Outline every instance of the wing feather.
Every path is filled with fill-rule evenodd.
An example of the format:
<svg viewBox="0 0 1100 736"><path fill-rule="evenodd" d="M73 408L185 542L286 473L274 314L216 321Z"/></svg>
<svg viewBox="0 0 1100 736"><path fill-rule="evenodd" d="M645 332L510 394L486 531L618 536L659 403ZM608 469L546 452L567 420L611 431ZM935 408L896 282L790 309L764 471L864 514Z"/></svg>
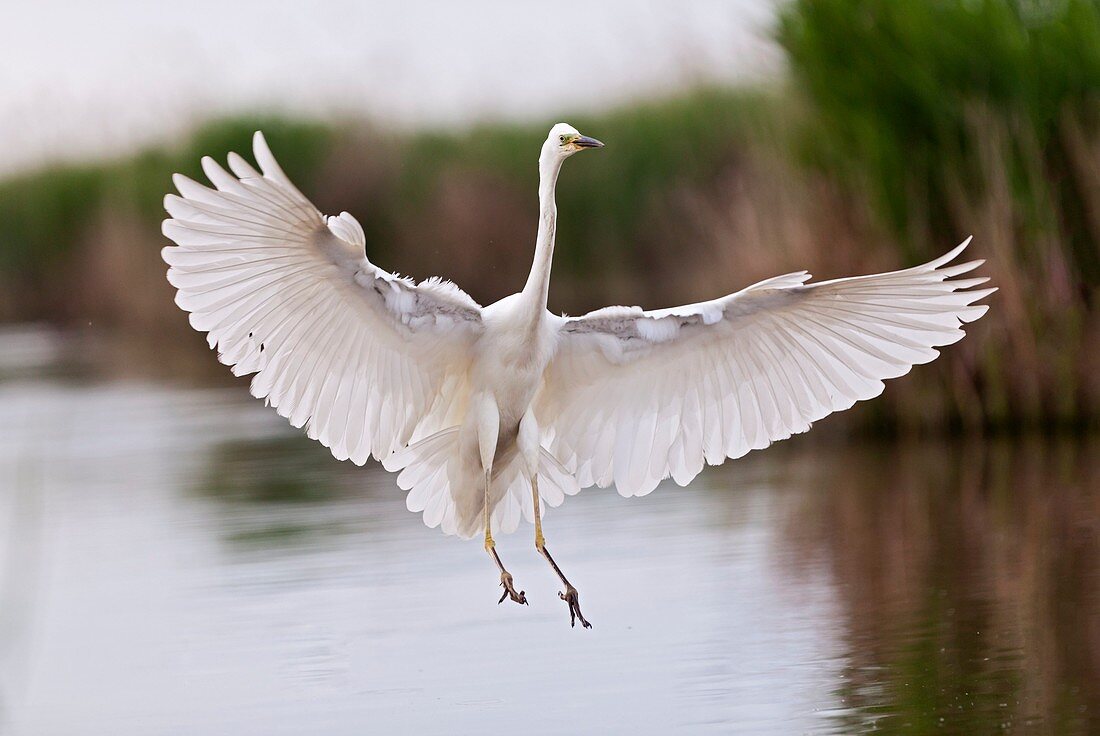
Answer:
<svg viewBox="0 0 1100 736"><path fill-rule="evenodd" d="M170 194L163 200L169 215L162 232L176 244L162 250L178 305L190 313L191 325L208 334L208 342L236 375L253 374L252 394L269 402L296 427L306 426L308 435L328 446L336 457L362 464L371 455L380 459L407 443L416 433L440 424L438 412L462 403L470 347L482 330L481 307L453 284L436 280L419 284L376 268L366 257L363 228L348 212L326 219L287 178L259 132L253 144L258 169L236 153L228 155L228 170L207 156L201 166L213 189L179 174L172 177L179 194Z"/></svg>
<svg viewBox="0 0 1100 736"><path fill-rule="evenodd" d="M797 272L769 279L717 300L663 310L611 307L560 322L558 351L550 364L535 407L541 425L546 428L546 445L583 486L615 483L622 496L643 495L667 476L684 486L707 464L716 464L809 429L814 421L881 393L886 379L902 376L914 365L929 362L939 355L937 348L963 338L962 325L981 317L989 307L974 303L996 290L977 287L987 282L987 277L952 278L973 272L983 260L948 265L969 245L969 239L941 257L922 265L893 272L810 283L808 272Z"/></svg>

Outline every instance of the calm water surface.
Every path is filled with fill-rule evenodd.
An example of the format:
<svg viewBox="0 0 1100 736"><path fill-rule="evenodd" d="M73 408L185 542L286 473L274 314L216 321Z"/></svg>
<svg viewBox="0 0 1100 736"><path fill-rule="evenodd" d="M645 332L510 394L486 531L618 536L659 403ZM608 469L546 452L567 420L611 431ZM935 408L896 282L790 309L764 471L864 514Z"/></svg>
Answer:
<svg viewBox="0 0 1100 736"><path fill-rule="evenodd" d="M422 525L384 471L338 463L239 389L185 390L140 383L90 383L14 370L0 391L0 734L350 734L515 732L519 733L1096 733L1100 727L1100 467L1094 442L830 445L806 436L705 473L687 489L665 486L645 499L622 500L612 491L588 490L547 515L548 545L579 590L593 631L571 630L554 575L533 551L528 529L500 541L501 552L532 605L497 605L497 574L478 543L460 543Z"/></svg>

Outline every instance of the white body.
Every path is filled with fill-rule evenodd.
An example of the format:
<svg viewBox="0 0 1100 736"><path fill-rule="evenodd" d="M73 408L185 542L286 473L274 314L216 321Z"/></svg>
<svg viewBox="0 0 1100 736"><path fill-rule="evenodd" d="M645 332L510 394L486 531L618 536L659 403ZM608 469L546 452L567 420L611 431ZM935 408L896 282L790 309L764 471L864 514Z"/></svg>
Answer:
<svg viewBox="0 0 1100 736"><path fill-rule="evenodd" d="M475 345L468 381L471 400L462 422L458 442L463 483L452 483L451 492L464 520L466 536L473 535L473 526L483 509L483 476L486 468L495 468L499 478L502 470L514 468L515 473L535 473L538 468L539 430L532 406L546 369L556 349L557 335L551 324L554 317L542 307L516 294L488 306L483 311L485 330ZM490 496L499 503L508 488L495 487ZM524 502L517 492L517 503ZM517 481L508 473L511 484ZM573 487L561 490L576 492ZM521 422L525 430L521 435Z"/></svg>
<svg viewBox="0 0 1100 736"><path fill-rule="evenodd" d="M716 300L664 310L610 307L576 318L552 316L546 305L557 218L554 191L562 162L576 151L601 144L560 123L551 130L540 155L540 219L531 273L522 291L483 309L453 284L435 279L417 284L377 268L365 257L363 229L348 213L325 219L283 174L259 133L254 146L262 174L233 153L228 160L234 177L208 158L202 163L216 190L176 175L180 196L166 196L165 234L178 244L163 250L178 302L238 376L253 373L252 392L331 449L335 457L363 464L371 455L396 471L410 510L423 511L425 523L467 538L482 530L485 475L491 472L490 511L494 531L513 531L522 517L533 520L532 479L537 476L541 505L555 506L582 487L615 485L622 496L643 495L668 476L683 486L708 464L716 464L808 429L813 421L882 392L883 382L939 355L934 348L962 338L961 324L982 316L988 307L973 304L993 289L971 289L985 278L954 279L980 265L980 261L948 266L970 240L939 259L903 271L808 284L805 271L776 277Z"/></svg>

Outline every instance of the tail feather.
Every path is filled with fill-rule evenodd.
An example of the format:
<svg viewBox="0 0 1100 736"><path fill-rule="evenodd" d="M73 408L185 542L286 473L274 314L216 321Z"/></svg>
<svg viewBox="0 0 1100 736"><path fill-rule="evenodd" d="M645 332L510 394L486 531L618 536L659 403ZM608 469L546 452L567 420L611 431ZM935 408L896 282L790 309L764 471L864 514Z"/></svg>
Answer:
<svg viewBox="0 0 1100 736"><path fill-rule="evenodd" d="M406 506L412 512L422 512L425 524L431 528L440 527L444 533L470 539L483 531L484 495L480 468L472 466L460 451L458 426L439 431L395 452L382 462L388 471L400 471L397 481L399 487L407 491ZM522 519L533 523L534 512L530 481L519 456L515 455L502 466L495 468L490 497L493 531L499 533L512 533ZM575 495L580 490L576 480L546 449L541 449L538 468L541 508L560 506L566 495Z"/></svg>

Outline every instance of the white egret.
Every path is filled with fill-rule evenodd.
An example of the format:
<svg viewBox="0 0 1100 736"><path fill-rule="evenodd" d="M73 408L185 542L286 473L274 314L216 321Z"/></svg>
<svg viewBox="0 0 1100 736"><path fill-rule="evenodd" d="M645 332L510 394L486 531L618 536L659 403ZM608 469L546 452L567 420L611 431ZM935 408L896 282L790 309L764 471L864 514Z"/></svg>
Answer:
<svg viewBox="0 0 1100 736"><path fill-rule="evenodd" d="M467 539L479 533L500 572L503 598L526 604L496 551L492 532L514 532L521 517L534 523L534 544L559 576L571 616L586 626L577 593L546 550L540 511L585 487L614 485L623 497L646 495L667 477L684 486L704 468L810 429L811 422L881 393L884 379L901 376L962 337L961 324L979 318L988 308L974 303L995 289L973 289L987 278L955 278L980 266L981 260L949 266L970 241L925 264L895 272L812 283L806 271L775 277L713 301L653 311L616 305L578 317L555 316L546 309L556 227L555 185L563 162L577 152L604 145L561 122L552 128L539 157L539 219L532 268L522 291L483 308L453 283L435 278L417 283L376 267L366 256L364 230L349 213L325 218L287 178L258 131L253 141L259 172L237 154L228 155L229 173L207 156L201 163L213 189L176 174L178 194L165 197L164 234L178 245L162 250L177 302L235 375L254 374L250 390L341 458L363 465L371 455L396 472L410 510L422 512L425 524Z"/></svg>

